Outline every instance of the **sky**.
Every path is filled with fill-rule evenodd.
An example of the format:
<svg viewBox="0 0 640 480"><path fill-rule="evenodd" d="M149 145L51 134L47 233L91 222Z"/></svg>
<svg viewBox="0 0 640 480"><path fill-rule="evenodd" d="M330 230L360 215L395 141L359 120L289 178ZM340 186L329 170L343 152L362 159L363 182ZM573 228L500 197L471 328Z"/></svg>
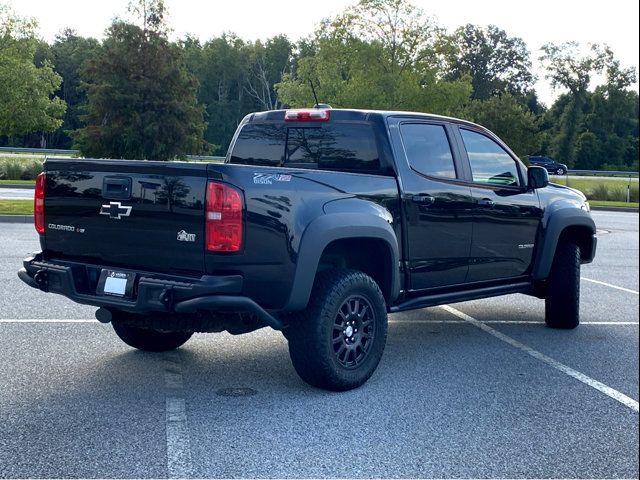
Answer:
<svg viewBox="0 0 640 480"><path fill-rule="evenodd" d="M608 44L625 67L634 66L638 71L639 57L639 0L576 1L570 0L505 1L501 0L413 0L414 4L436 19L437 23L451 31L457 27L469 23L480 25L494 24L506 31L508 35L523 38L532 54L534 73L538 78L535 88L542 101L549 105L560 92L551 88L537 59L540 54L539 49L545 43L575 41L585 44L592 43ZM265 39L283 33L294 41L307 36L314 31L321 19L335 16L355 0L165 0L169 13L169 22L174 38L180 38L188 33L198 37L203 42L224 32L233 32L245 40ZM9 3L18 14L34 18L38 21L40 35L49 42L65 27L71 27L81 35L100 38L115 16L125 17L129 0L0 0L0 3Z"/></svg>

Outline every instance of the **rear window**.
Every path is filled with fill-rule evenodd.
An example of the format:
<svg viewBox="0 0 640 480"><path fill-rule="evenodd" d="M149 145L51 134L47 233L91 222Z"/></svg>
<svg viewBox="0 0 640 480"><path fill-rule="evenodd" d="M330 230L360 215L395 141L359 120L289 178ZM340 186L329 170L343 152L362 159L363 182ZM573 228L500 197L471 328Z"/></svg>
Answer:
<svg viewBox="0 0 640 480"><path fill-rule="evenodd" d="M267 124L247 124L242 129L235 144L231 155L230 162L238 164L272 166L278 166L284 158L284 147L286 140L286 130L283 125Z"/></svg>
<svg viewBox="0 0 640 480"><path fill-rule="evenodd" d="M246 124L241 131L231 153L230 162L239 164L293 167L371 173L378 173L380 169L380 161L373 129L369 124L335 124L305 127L290 127L280 124Z"/></svg>

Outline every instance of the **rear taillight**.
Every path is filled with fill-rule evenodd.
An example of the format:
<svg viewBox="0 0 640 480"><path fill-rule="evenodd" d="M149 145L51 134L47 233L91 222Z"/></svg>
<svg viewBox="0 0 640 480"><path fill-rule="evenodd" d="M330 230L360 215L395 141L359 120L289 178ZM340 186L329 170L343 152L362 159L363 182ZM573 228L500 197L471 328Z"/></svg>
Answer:
<svg viewBox="0 0 640 480"><path fill-rule="evenodd" d="M210 181L207 186L205 222L206 244L206 249L210 251L227 252L239 251L242 243L242 195L239 190L226 184Z"/></svg>
<svg viewBox="0 0 640 480"><path fill-rule="evenodd" d="M41 234L45 233L44 214L44 194L46 177L44 172L41 172L36 178L34 196L34 225L37 232Z"/></svg>

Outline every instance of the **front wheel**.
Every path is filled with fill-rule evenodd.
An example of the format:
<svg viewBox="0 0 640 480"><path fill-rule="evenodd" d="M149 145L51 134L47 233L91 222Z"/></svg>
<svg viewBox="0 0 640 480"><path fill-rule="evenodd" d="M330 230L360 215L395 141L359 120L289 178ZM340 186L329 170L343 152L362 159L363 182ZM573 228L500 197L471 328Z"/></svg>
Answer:
<svg viewBox="0 0 640 480"><path fill-rule="evenodd" d="M173 350L179 347L189 340L193 332L178 332L162 331L136 327L115 320L111 323L115 332L123 342L132 347L140 350L152 352L163 352Z"/></svg>
<svg viewBox="0 0 640 480"><path fill-rule="evenodd" d="M333 391L344 391L359 387L367 381L375 370L383 354L387 332L387 316L385 300L376 282L363 272L341 269L321 271L316 278L308 308L296 318L292 318L287 334L290 356L294 367L299 376L310 385Z"/></svg>
<svg viewBox="0 0 640 480"><path fill-rule="evenodd" d="M580 270L580 249L576 244L569 242L560 242L557 247L546 287L545 312L545 322L549 327L561 329L572 329L578 326L579 322Z"/></svg>
<svg viewBox="0 0 640 480"><path fill-rule="evenodd" d="M556 170L556 174L559 175L564 175L566 174L566 170L564 168L560 167Z"/></svg>

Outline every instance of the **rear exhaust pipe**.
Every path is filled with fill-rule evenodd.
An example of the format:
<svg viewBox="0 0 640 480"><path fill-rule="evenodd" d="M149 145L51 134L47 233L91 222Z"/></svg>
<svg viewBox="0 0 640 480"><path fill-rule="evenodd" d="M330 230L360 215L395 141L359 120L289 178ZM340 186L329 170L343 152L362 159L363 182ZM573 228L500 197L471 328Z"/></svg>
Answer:
<svg viewBox="0 0 640 480"><path fill-rule="evenodd" d="M109 310L105 308L101 307L95 312L95 316L98 321L105 324L112 322L113 316L110 310Z"/></svg>

